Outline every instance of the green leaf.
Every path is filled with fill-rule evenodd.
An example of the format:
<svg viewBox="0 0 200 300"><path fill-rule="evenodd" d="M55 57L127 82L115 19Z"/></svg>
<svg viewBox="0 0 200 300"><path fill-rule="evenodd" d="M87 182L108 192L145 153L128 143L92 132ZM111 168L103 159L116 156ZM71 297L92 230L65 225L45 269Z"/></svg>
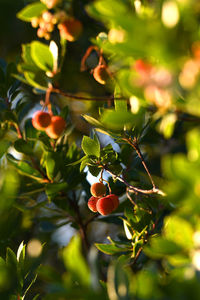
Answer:
<svg viewBox="0 0 200 300"><path fill-rule="evenodd" d="M63 182L59 183L50 183L46 185L45 189L47 196L51 198L56 196L58 193L67 189L68 189L68 184L66 182Z"/></svg>
<svg viewBox="0 0 200 300"><path fill-rule="evenodd" d="M67 247L64 248L63 253L63 258L66 269L70 272L70 276L80 284L85 285L83 286L88 286L90 282L90 273L87 265L82 255L81 250L81 241L79 236L78 235L73 237Z"/></svg>
<svg viewBox="0 0 200 300"><path fill-rule="evenodd" d="M150 242L150 246L146 246L144 249L145 253L149 256L153 258L161 258L167 256L176 254L181 252L182 248L173 241L165 239L161 237L153 237Z"/></svg>
<svg viewBox="0 0 200 300"><path fill-rule="evenodd" d="M120 1L110 0L108 1L104 0L102 1L95 1L95 3L89 6L88 9L89 13L90 13L96 17L103 16L111 18L115 18L118 14L119 15L127 14L127 10L125 4Z"/></svg>
<svg viewBox="0 0 200 300"><path fill-rule="evenodd" d="M93 176L97 177L99 174L101 170L100 168L93 166L88 166L89 170L89 171Z"/></svg>
<svg viewBox="0 0 200 300"><path fill-rule="evenodd" d="M86 155L92 155L98 157L100 156L100 145L98 141L96 140L94 140L86 136L84 136L82 140L82 142L81 146L83 150Z"/></svg>
<svg viewBox="0 0 200 300"><path fill-rule="evenodd" d="M109 299L112 300L116 299L121 300L130 300L129 293L129 284L128 275L126 271L124 262L120 260L121 256L119 259L112 262L109 266L107 276L107 288ZM121 292L122 290L123 288L123 293Z"/></svg>
<svg viewBox="0 0 200 300"><path fill-rule="evenodd" d="M6 264L11 267L12 267L13 271L15 270L16 272L17 268L17 264L18 264L16 256L14 252L9 248L7 248L6 257Z"/></svg>
<svg viewBox="0 0 200 300"><path fill-rule="evenodd" d="M84 158L81 163L80 167L80 171L81 173L88 164L89 162L90 164L90 158L88 156L84 156Z"/></svg>
<svg viewBox="0 0 200 300"><path fill-rule="evenodd" d="M79 164L85 160L89 158L87 156L83 156L82 158L72 163L67 164L67 166L74 166Z"/></svg>
<svg viewBox="0 0 200 300"><path fill-rule="evenodd" d="M194 161L194 162L198 160L200 161L200 131L199 127L190 131L187 135L187 143L188 153L188 157L190 161Z"/></svg>
<svg viewBox="0 0 200 300"><path fill-rule="evenodd" d="M33 154L33 150L32 146L29 142L22 139L19 139L15 141L14 146L15 150L21 153L28 154L26 155L31 155Z"/></svg>
<svg viewBox="0 0 200 300"><path fill-rule="evenodd" d="M43 3L39 2L35 2L35 3L27 5L27 6L20 11L17 15L17 16L20 20L30 22L33 18L38 17L42 14L42 12L46 10L47 8Z"/></svg>
<svg viewBox="0 0 200 300"><path fill-rule="evenodd" d="M26 64L32 65L36 66L34 60L32 59L31 52L31 45L30 43L28 44L23 44L22 47L22 58Z"/></svg>
<svg viewBox="0 0 200 300"><path fill-rule="evenodd" d="M24 77L16 74L13 74L13 77L22 82L28 85L29 84L30 84ZM31 83L31 85L32 85L32 84Z"/></svg>
<svg viewBox="0 0 200 300"><path fill-rule="evenodd" d="M103 244L95 243L95 246L102 252L109 255L119 254L120 253L130 251L130 248L126 247L122 248L121 246L121 248L116 246L117 245L111 244Z"/></svg>
<svg viewBox="0 0 200 300"><path fill-rule="evenodd" d="M101 122L109 128L109 129L120 130L124 129L124 126L131 127L135 126L137 124L137 120L136 115L135 115L130 112L123 111L105 110L102 116L101 117Z"/></svg>
<svg viewBox="0 0 200 300"><path fill-rule="evenodd" d="M42 174L41 176L40 172L35 169L28 163L27 162L18 160L11 155L12 154L7 154L7 158L9 162L15 166L19 171L21 174L32 178L37 180L41 181L42 178L43 180Z"/></svg>
<svg viewBox="0 0 200 300"><path fill-rule="evenodd" d="M167 239L172 241L184 248L187 249L191 249L193 246L193 241L192 237L193 235L193 231L192 227L189 222L175 215L171 215L171 216L165 218L164 230L164 234Z"/></svg>
<svg viewBox="0 0 200 300"><path fill-rule="evenodd" d="M34 296L33 300L37 300L39 298L40 294L36 294L38 295Z"/></svg>
<svg viewBox="0 0 200 300"><path fill-rule="evenodd" d="M42 90L46 90L48 86L47 78L43 72L39 71L37 72L24 72L25 79L26 79L25 83L27 83L34 87L38 88ZM16 78L24 82L24 81L21 77L21 80L19 77L15 76L15 78Z"/></svg>
<svg viewBox="0 0 200 300"><path fill-rule="evenodd" d="M46 155L46 163L45 163L47 175L50 180L53 180L55 177L58 171L58 163L56 154L51 152L48 152Z"/></svg>
<svg viewBox="0 0 200 300"><path fill-rule="evenodd" d="M92 125L96 127L103 127L103 124L94 118L88 115L82 115L85 120Z"/></svg>
<svg viewBox="0 0 200 300"><path fill-rule="evenodd" d="M52 71L54 62L53 56L48 46L42 43L37 41L33 41L31 44L31 56L36 65L41 69L45 71Z"/></svg>
<svg viewBox="0 0 200 300"><path fill-rule="evenodd" d="M0 143L0 158L2 158L2 156L6 153L8 149L11 144L11 142L5 140L1 140Z"/></svg>

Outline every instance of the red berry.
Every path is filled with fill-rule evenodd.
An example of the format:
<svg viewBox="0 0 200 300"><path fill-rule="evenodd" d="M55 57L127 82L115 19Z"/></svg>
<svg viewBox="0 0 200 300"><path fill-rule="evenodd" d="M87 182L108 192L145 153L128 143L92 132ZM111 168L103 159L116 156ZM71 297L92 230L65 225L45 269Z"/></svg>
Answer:
<svg viewBox="0 0 200 300"><path fill-rule="evenodd" d="M75 19L69 19L64 22L59 24L58 27L58 28L60 32L61 37L67 40L72 42L76 40L81 33L83 28L83 27L80 21Z"/></svg>
<svg viewBox="0 0 200 300"><path fill-rule="evenodd" d="M50 125L51 121L51 117L49 113L41 111L37 111L33 116L32 121L33 126L38 130L44 130Z"/></svg>
<svg viewBox="0 0 200 300"><path fill-rule="evenodd" d="M104 84L102 85L106 84L106 83L109 78L109 74L108 74L106 66L102 65L98 65L94 70L93 72L93 76L95 80L101 84Z"/></svg>
<svg viewBox="0 0 200 300"><path fill-rule="evenodd" d="M152 65L147 62L143 61L145 60L139 59L135 61L134 67L135 69L140 75L147 74L152 70Z"/></svg>
<svg viewBox="0 0 200 300"><path fill-rule="evenodd" d="M91 211L96 212L97 212L97 210L96 206L97 202L99 199L100 198L92 196L88 201L88 207Z"/></svg>
<svg viewBox="0 0 200 300"><path fill-rule="evenodd" d="M100 197L105 195L106 193L106 186L102 183L98 182L93 184L92 185L90 189L91 194L95 197Z"/></svg>
<svg viewBox="0 0 200 300"><path fill-rule="evenodd" d="M111 199L109 194L108 196L101 198L97 201L96 207L98 212L102 215L107 215L111 213L115 208L115 205L112 199L112 197Z"/></svg>
<svg viewBox="0 0 200 300"><path fill-rule="evenodd" d="M119 200L118 196L114 195L116 194L112 194L107 196L108 197L112 200L114 207L114 211L119 205Z"/></svg>
<svg viewBox="0 0 200 300"><path fill-rule="evenodd" d="M51 122L50 124L46 129L46 131L45 129L47 135L51 138L56 139L61 135L66 126L66 121L60 116L54 116L51 118Z"/></svg>

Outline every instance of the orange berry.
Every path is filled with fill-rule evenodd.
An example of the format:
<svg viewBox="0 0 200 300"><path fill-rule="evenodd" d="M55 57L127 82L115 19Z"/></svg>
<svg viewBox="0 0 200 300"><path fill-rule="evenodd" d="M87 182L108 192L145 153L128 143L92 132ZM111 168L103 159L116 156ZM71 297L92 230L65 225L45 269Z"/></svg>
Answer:
<svg viewBox="0 0 200 300"><path fill-rule="evenodd" d="M100 198L92 196L88 201L88 207L91 211L96 212L97 212L97 210L96 206L97 202L99 199Z"/></svg>
<svg viewBox="0 0 200 300"><path fill-rule="evenodd" d="M44 13L43 11L42 18L44 22L50 22L51 22L51 21L53 17L53 16L49 11L45 11Z"/></svg>
<svg viewBox="0 0 200 300"><path fill-rule="evenodd" d="M51 117L49 113L48 112L38 111L33 115L32 122L33 126L38 130L44 130L48 127L51 122Z"/></svg>
<svg viewBox="0 0 200 300"><path fill-rule="evenodd" d="M60 32L60 36L65 39L72 42L76 40L81 33L83 28L83 27L80 21L75 19L69 19L64 22L59 24L58 27L58 28Z"/></svg>
<svg viewBox="0 0 200 300"><path fill-rule="evenodd" d="M37 28L39 24L39 18L35 17L31 19L31 24L33 28Z"/></svg>
<svg viewBox="0 0 200 300"><path fill-rule="evenodd" d="M57 5L60 1L61 0L41 0L41 2L43 2L47 7L47 8L51 9Z"/></svg>
<svg viewBox="0 0 200 300"><path fill-rule="evenodd" d="M47 135L51 138L56 139L61 135L64 130L66 126L66 121L60 116L52 116L51 118L51 122L49 126L45 129Z"/></svg>
<svg viewBox="0 0 200 300"><path fill-rule="evenodd" d="M95 197L100 197L105 195L106 193L106 186L102 183L98 182L93 184L92 185L90 189L91 194Z"/></svg>
<svg viewBox="0 0 200 300"><path fill-rule="evenodd" d="M104 84L102 85L106 84L106 83L109 78L109 74L108 74L106 66L102 65L98 65L94 70L93 75L94 79L101 84Z"/></svg>
<svg viewBox="0 0 200 300"><path fill-rule="evenodd" d="M45 30L41 28L38 28L37 32L37 36L40 38L44 37L45 34Z"/></svg>
<svg viewBox="0 0 200 300"><path fill-rule="evenodd" d="M114 203L112 199L112 196L111 198L109 194L108 196L101 198L97 201L96 207L98 212L102 215L107 215L111 213L115 208Z"/></svg>

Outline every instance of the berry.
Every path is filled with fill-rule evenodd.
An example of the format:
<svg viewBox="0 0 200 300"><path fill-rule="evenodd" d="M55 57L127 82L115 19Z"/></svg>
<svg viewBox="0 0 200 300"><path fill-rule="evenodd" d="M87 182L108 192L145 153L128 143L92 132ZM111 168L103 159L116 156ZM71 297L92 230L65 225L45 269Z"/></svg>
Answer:
<svg viewBox="0 0 200 300"><path fill-rule="evenodd" d="M111 213L115 208L115 205L111 197L110 196L109 194L108 196L101 198L97 201L96 207L98 212L102 215L107 215Z"/></svg>
<svg viewBox="0 0 200 300"><path fill-rule="evenodd" d="M67 40L72 42L76 40L81 33L83 28L81 22L79 20L73 19L69 19L64 22L59 24L58 26L60 33L61 37Z"/></svg>
<svg viewBox="0 0 200 300"><path fill-rule="evenodd" d="M43 21L49 23L47 22L51 22L53 17L53 16L49 11L45 11L44 13L43 11L42 17Z"/></svg>
<svg viewBox="0 0 200 300"><path fill-rule="evenodd" d="M135 61L134 67L135 69L140 75L149 74L152 69L152 65L147 62L143 61L145 60L139 59Z"/></svg>
<svg viewBox="0 0 200 300"><path fill-rule="evenodd" d="M44 130L50 125L51 121L51 117L49 113L41 111L37 111L33 116L32 121L33 126L38 130Z"/></svg>
<svg viewBox="0 0 200 300"><path fill-rule="evenodd" d="M54 116L51 118L51 122L50 124L46 129L46 131L45 129L47 135L51 138L56 139L61 135L64 130L66 126L66 121L60 116Z"/></svg>
<svg viewBox="0 0 200 300"><path fill-rule="evenodd" d="M43 38L45 34L45 30L41 28L38 28L37 32L37 36L40 38Z"/></svg>
<svg viewBox="0 0 200 300"><path fill-rule="evenodd" d="M102 85L106 84L106 83L109 78L109 74L108 74L106 66L102 65L98 65L94 70L93 72L93 76L95 80L101 84L104 84Z"/></svg>
<svg viewBox="0 0 200 300"><path fill-rule="evenodd" d="M90 189L91 194L95 197L100 197L105 195L106 193L106 186L102 183L98 182L93 184L92 185Z"/></svg>
<svg viewBox="0 0 200 300"><path fill-rule="evenodd" d="M60 1L61 0L41 0L41 2L42 2L46 5L48 9L51 9L57 5Z"/></svg>
<svg viewBox="0 0 200 300"><path fill-rule="evenodd" d="M33 28L37 28L39 24L39 18L35 17L31 19L31 24Z"/></svg>
<svg viewBox="0 0 200 300"><path fill-rule="evenodd" d="M112 194L107 196L108 197L112 200L114 207L114 211L119 205L119 200L118 196L114 195L116 194Z"/></svg>
<svg viewBox="0 0 200 300"><path fill-rule="evenodd" d="M96 206L97 202L99 199L100 198L92 196L88 201L88 207L91 211L96 212L97 212L97 210Z"/></svg>

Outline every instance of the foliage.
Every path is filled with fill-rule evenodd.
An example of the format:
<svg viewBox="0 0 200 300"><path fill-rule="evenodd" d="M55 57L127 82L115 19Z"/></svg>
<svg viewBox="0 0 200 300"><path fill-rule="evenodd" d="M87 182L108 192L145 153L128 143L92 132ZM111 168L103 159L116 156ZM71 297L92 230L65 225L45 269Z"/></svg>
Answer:
<svg viewBox="0 0 200 300"><path fill-rule="evenodd" d="M29 39L21 42L21 53L15 53L15 62L10 62L9 54L0 60L0 264L0 298L9 300L30 299L107 299L111 300L196 299L200 293L199 281L200 263L200 134L199 127L200 117L199 102L200 44L198 27L200 12L198 1L164 0L166 1L118 0L77 1L73 0L25 1L17 13L18 21L29 26ZM87 202L90 197L90 185L94 182L104 182L108 193L119 196L120 203L115 211L105 216L88 211ZM48 111L51 116L61 116L67 125L58 138L52 139L43 131L37 130L32 123L33 113L38 110ZM72 20L79 28L65 28L66 20ZM73 36L71 41L64 38L68 29ZM103 73L99 72L98 66L102 66Z"/></svg>

